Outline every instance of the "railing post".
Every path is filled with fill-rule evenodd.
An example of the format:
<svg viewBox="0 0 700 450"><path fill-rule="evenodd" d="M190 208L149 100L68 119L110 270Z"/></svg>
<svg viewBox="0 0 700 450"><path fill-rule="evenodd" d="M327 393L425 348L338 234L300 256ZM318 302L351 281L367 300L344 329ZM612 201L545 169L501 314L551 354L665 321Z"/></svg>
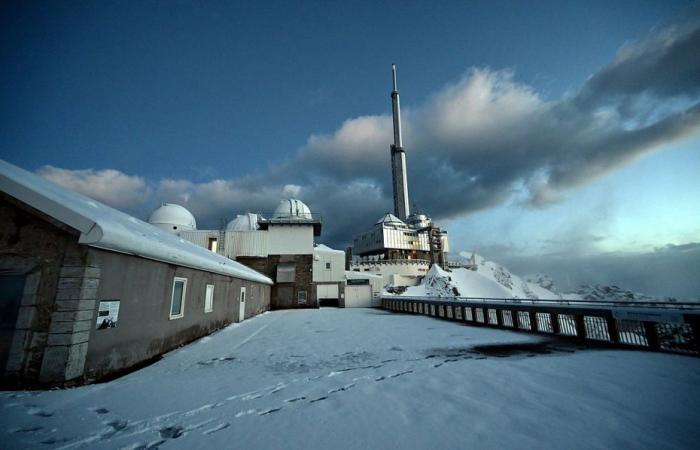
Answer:
<svg viewBox="0 0 700 450"><path fill-rule="evenodd" d="M459 306L461 314L461 319L462 321L466 321L466 308L463 306Z"/></svg>
<svg viewBox="0 0 700 450"><path fill-rule="evenodd" d="M557 335L560 334L560 328L558 320L558 313L550 313L549 315L553 334Z"/></svg>
<svg viewBox="0 0 700 450"><path fill-rule="evenodd" d="M608 331L609 336L612 343L619 343L620 339L619 337L619 333L616 320L611 313L606 316L606 320Z"/></svg>
<svg viewBox="0 0 700 450"><path fill-rule="evenodd" d="M696 352L700 353L700 315L686 315L684 318L691 328L693 335L693 340L695 347Z"/></svg>
<svg viewBox="0 0 700 450"><path fill-rule="evenodd" d="M650 349L655 350L660 350L660 342L657 329L654 322L643 321L643 324L648 344Z"/></svg>
<svg viewBox="0 0 700 450"><path fill-rule="evenodd" d="M496 314L496 318L497 326L499 327L503 327L503 323L502 312L504 311L498 308L496 310L495 308Z"/></svg>
<svg viewBox="0 0 700 450"><path fill-rule="evenodd" d="M582 313L578 313L576 314L575 315L575 323L577 338L585 339L586 338L586 334L584 316Z"/></svg>
<svg viewBox="0 0 700 450"><path fill-rule="evenodd" d="M531 331L535 332L540 330L539 329L537 322L536 312L530 311L528 311L530 324L530 331Z"/></svg>
<svg viewBox="0 0 700 450"><path fill-rule="evenodd" d="M517 310L511 310L511 315L513 324L513 328L516 330L519 329L519 315Z"/></svg>

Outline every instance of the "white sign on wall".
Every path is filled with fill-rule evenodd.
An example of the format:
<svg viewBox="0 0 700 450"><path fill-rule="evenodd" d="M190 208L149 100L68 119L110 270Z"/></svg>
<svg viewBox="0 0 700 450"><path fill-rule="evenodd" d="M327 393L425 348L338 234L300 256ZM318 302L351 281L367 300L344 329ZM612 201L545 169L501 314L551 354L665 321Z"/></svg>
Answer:
<svg viewBox="0 0 700 450"><path fill-rule="evenodd" d="M99 306L96 325L96 329L100 330L102 329L115 328L117 324L120 302L119 300L110 300L108 301L100 301Z"/></svg>

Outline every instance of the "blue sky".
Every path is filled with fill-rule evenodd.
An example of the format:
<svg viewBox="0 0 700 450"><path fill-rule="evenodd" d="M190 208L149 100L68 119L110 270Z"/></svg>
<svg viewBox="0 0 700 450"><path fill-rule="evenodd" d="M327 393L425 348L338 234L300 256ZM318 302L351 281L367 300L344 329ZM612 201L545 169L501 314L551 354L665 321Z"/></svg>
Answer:
<svg viewBox="0 0 700 450"><path fill-rule="evenodd" d="M659 52L672 52L697 26L698 3L682 1L392 2L102 2L3 2L0 20L0 149L2 158L142 217L162 200L182 203L194 212L202 226L211 226L244 210L271 211L282 195L297 195L325 216L327 242L341 247L391 205L389 186L390 63L397 63L405 123L411 197L450 230L453 250L475 250L528 272L517 257L568 254L574 259L609 254L649 254L665 246L700 242L700 215L696 211L700 190L699 134L694 110L699 100L697 74L679 58L656 66ZM681 293L700 292L697 282Z"/></svg>

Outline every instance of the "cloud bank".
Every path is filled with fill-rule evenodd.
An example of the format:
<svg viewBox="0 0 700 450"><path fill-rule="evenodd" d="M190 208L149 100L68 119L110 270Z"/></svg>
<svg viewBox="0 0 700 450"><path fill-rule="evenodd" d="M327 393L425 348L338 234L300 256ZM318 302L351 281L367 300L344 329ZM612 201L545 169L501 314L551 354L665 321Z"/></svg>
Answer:
<svg viewBox="0 0 700 450"><path fill-rule="evenodd" d="M517 81L513 71L472 68L454 83L440 88L425 104L406 109L404 119L410 199L436 219L452 219L501 204L517 195L530 207L542 208L564 198L567 192L680 140L700 135L700 21L696 19L655 32L644 40L623 45L612 62L591 76L579 90L556 100L546 100L531 87ZM390 115L369 115L346 120L333 134L312 134L304 146L274 166L247 177L198 183L174 179L150 181L113 170L69 170L46 166L39 173L56 182L143 217L161 201L178 202L192 211L202 226L218 226L221 220L246 211L271 212L282 197L292 195L299 197L324 218L324 241L337 246L343 246L392 207L388 145L392 139Z"/></svg>

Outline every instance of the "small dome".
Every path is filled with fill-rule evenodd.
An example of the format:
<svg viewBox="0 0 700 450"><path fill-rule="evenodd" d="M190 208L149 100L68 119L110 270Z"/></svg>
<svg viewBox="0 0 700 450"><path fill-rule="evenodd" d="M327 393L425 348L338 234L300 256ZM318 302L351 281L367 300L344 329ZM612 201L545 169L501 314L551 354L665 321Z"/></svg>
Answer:
<svg viewBox="0 0 700 450"><path fill-rule="evenodd" d="M196 221L193 215L185 208L176 204L164 203L153 212L148 220L149 223L163 230L175 233L183 230L187 231L196 230Z"/></svg>
<svg viewBox="0 0 700 450"><path fill-rule="evenodd" d="M280 202L274 213L274 218L279 219L303 219L308 220L312 219L312 215L308 206L298 199L285 199Z"/></svg>
<svg viewBox="0 0 700 450"><path fill-rule="evenodd" d="M226 229L228 231L254 231L259 229L258 220L264 218L257 214L249 213L241 215L237 215L235 219L232 220L227 224Z"/></svg>

